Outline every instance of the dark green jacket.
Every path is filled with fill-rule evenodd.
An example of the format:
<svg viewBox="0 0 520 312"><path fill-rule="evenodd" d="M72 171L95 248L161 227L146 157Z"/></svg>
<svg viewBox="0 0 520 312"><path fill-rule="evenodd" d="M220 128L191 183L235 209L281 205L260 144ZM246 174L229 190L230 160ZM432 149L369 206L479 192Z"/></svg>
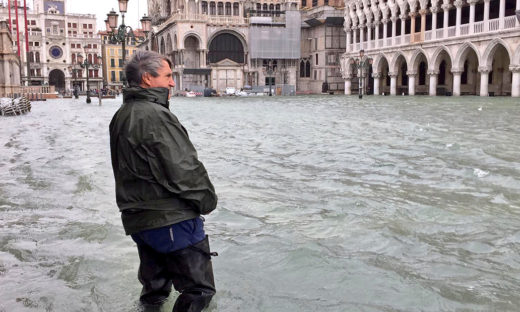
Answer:
<svg viewBox="0 0 520 312"><path fill-rule="evenodd" d="M216 208L217 198L214 188L202 163L198 160L196 151L189 139L186 131L175 116L169 111L168 88L149 88L133 87L123 90L123 105L115 114L110 124L110 141L112 164L115 179L117 204L122 214L123 225L127 235L144 230L165 226L194 218L202 214L208 214Z"/></svg>

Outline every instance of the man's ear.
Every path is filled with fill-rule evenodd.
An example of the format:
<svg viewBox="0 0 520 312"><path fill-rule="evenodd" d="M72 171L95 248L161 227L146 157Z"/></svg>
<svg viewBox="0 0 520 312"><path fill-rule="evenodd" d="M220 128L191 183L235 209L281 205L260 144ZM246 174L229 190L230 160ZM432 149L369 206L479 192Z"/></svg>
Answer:
<svg viewBox="0 0 520 312"><path fill-rule="evenodd" d="M142 76L142 80L141 85L144 87L146 87L150 85L150 74L147 72L145 72Z"/></svg>

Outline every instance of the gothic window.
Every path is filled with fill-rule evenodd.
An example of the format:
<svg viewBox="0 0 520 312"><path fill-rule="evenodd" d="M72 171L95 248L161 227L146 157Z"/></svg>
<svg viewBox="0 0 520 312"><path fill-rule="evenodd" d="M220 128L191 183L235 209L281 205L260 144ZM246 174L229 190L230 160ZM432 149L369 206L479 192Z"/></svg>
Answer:
<svg viewBox="0 0 520 312"><path fill-rule="evenodd" d="M302 60L300 63L300 77L305 77L305 62Z"/></svg>
<svg viewBox="0 0 520 312"><path fill-rule="evenodd" d="M224 15L224 6L222 2L218 2L217 6L218 10L218 15Z"/></svg>
<svg viewBox="0 0 520 312"><path fill-rule="evenodd" d="M202 4L202 14L208 14L208 5L207 1L203 1Z"/></svg>
<svg viewBox="0 0 520 312"><path fill-rule="evenodd" d="M210 2L210 15L216 15L216 9L215 2Z"/></svg>
<svg viewBox="0 0 520 312"><path fill-rule="evenodd" d="M305 68L306 77L310 78L310 71L311 73L310 66L311 66L310 61L306 61Z"/></svg>
<svg viewBox="0 0 520 312"><path fill-rule="evenodd" d="M235 2L234 4L233 2L233 15L235 16L239 16L239 3Z"/></svg>
<svg viewBox="0 0 520 312"><path fill-rule="evenodd" d="M35 62L39 63L40 61L40 56L39 52L35 52Z"/></svg>
<svg viewBox="0 0 520 312"><path fill-rule="evenodd" d="M29 52L29 62L34 62L34 56L33 52Z"/></svg>
<svg viewBox="0 0 520 312"><path fill-rule="evenodd" d="M225 15L230 16L232 15L231 7L231 3L230 2L226 2L225 5Z"/></svg>

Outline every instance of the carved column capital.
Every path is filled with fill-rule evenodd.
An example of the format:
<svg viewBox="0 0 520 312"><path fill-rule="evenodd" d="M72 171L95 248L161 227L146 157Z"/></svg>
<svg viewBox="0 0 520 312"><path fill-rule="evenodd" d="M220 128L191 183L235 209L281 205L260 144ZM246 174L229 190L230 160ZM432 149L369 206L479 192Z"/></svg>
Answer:
<svg viewBox="0 0 520 312"><path fill-rule="evenodd" d="M455 2L453 3L456 8L459 9L463 6L463 1L461 0L455 0L457 1L453 1Z"/></svg>
<svg viewBox="0 0 520 312"><path fill-rule="evenodd" d="M423 16L421 15L426 15L428 11L427 9L421 9L419 12L420 15Z"/></svg>
<svg viewBox="0 0 520 312"><path fill-rule="evenodd" d="M430 10L433 14L435 14L439 12L440 10L440 8L436 6L435 7L431 7Z"/></svg>
<svg viewBox="0 0 520 312"><path fill-rule="evenodd" d="M398 75L398 73L392 72L388 72L388 76L392 78L396 78Z"/></svg>
<svg viewBox="0 0 520 312"><path fill-rule="evenodd" d="M476 5L474 4L478 3L479 0L467 0L467 3L471 5Z"/></svg>
<svg viewBox="0 0 520 312"><path fill-rule="evenodd" d="M417 71L408 71L405 73L409 76L414 76L414 77L418 75Z"/></svg>
<svg viewBox="0 0 520 312"><path fill-rule="evenodd" d="M373 72L372 75L372 76L374 79L378 79L382 77L382 73Z"/></svg>
<svg viewBox="0 0 520 312"><path fill-rule="evenodd" d="M481 73L488 74L491 70L492 69L488 66L480 66L478 69L479 72Z"/></svg>
<svg viewBox="0 0 520 312"><path fill-rule="evenodd" d="M452 6L452 5L448 3L444 3L441 7L443 10L444 11L449 11L449 10Z"/></svg>
<svg viewBox="0 0 520 312"><path fill-rule="evenodd" d="M452 68L451 71L452 74L455 75L461 75L464 71L463 69L459 68Z"/></svg>
<svg viewBox="0 0 520 312"><path fill-rule="evenodd" d="M398 17L396 14L395 16L393 16L389 19L393 22L391 23L395 23L398 19Z"/></svg>
<svg viewBox="0 0 520 312"><path fill-rule="evenodd" d="M520 73L520 65L511 65L510 67L509 65L509 70L514 73Z"/></svg>
<svg viewBox="0 0 520 312"><path fill-rule="evenodd" d="M438 70L428 70L427 73L428 75L433 76L437 75L441 72Z"/></svg>
<svg viewBox="0 0 520 312"><path fill-rule="evenodd" d="M410 12L409 14L410 18L415 18L417 16L417 12Z"/></svg>

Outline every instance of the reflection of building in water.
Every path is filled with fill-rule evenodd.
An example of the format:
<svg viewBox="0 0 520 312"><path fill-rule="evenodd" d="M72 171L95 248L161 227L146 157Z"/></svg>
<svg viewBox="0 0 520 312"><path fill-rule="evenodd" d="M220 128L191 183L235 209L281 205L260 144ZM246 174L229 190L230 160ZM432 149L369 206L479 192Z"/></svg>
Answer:
<svg viewBox="0 0 520 312"><path fill-rule="evenodd" d="M359 51L364 49L366 54L373 59L366 82L373 94L421 94L438 95L445 94L462 95L469 94L485 96L490 95L507 95L520 96L520 25L515 15L515 9L520 11L520 0L432 0L428 1L418 0L345 0L345 11L346 51L343 55L341 62L346 94L358 91L352 83L357 82L356 73L351 64L353 60L359 56Z"/></svg>
<svg viewBox="0 0 520 312"><path fill-rule="evenodd" d="M85 69L80 69L74 79L73 74L67 69L71 64L76 62L77 55L81 53L89 61L94 63L101 54L101 42L96 30L96 16L89 14L65 14L66 0L33 0L32 9L27 9L27 25L29 53L26 53L25 36L25 29L23 1L18 0L18 27L16 27L15 2L11 0L11 32L15 50L17 50L17 32L20 39L20 58L22 62L22 82L27 83L27 60L30 65L30 85L54 85L57 91L69 91L73 88L74 80L81 90L86 90L86 75L89 75L90 88L96 88L102 80L102 74L100 70L90 68L88 74ZM0 18L9 22L9 11L5 0L4 5L0 6Z"/></svg>
<svg viewBox="0 0 520 312"><path fill-rule="evenodd" d="M211 87L222 93L227 87L242 88L247 85L254 86L264 86L270 83L279 84L296 85L297 67L300 56L300 16L297 0L273 0L261 2L234 0L223 2L219 1L171 0L148 0L149 13L153 20L154 31L150 40L144 44L144 48L155 50L171 58L174 65L174 74L178 90L190 90ZM265 68L269 62L275 70L271 75Z"/></svg>

